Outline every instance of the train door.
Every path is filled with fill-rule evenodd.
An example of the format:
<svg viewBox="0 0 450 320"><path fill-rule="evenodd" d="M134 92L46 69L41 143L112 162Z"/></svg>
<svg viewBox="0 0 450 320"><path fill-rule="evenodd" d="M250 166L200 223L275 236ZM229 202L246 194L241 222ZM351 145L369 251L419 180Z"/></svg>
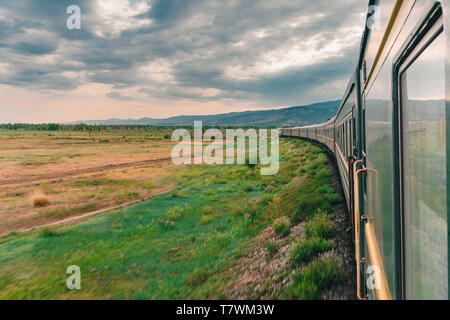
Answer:
<svg viewBox="0 0 450 320"><path fill-rule="evenodd" d="M401 258L400 267L402 297L406 299L448 299L448 236L447 197L448 191L447 180L446 81L445 73L446 63L446 47L442 21L442 9L434 7L425 20L416 30L415 35L404 46L409 48L400 52L397 61L397 72L394 80L396 87L397 109L398 165L397 182L399 187L398 202L398 209L400 225Z"/></svg>
<svg viewBox="0 0 450 320"><path fill-rule="evenodd" d="M349 219L352 229L354 226L354 207L355 203L354 194L354 164L358 156L354 151L355 149L356 142L354 138L356 135L355 117L356 115L356 104L351 109L351 116L349 121L350 127L349 137L346 138L350 141L350 150L348 158L348 163L349 173L348 171L349 179L349 196L350 202Z"/></svg>
<svg viewBox="0 0 450 320"><path fill-rule="evenodd" d="M358 110L356 106L353 106L351 122L354 129L351 136L352 146L352 154L355 160L353 166L354 192L354 220L353 224L355 244L355 255L357 266L357 290L358 298L363 300L369 297L366 286L366 271L365 256L367 251L365 241L363 224L361 219L365 216L365 210L367 207L367 187L366 162L365 129L365 109L364 96L361 96L361 102L362 106L358 109L361 110L361 117L358 117ZM361 141L357 144L357 119L360 119L358 129L361 130ZM358 153L358 144L361 149L361 153Z"/></svg>

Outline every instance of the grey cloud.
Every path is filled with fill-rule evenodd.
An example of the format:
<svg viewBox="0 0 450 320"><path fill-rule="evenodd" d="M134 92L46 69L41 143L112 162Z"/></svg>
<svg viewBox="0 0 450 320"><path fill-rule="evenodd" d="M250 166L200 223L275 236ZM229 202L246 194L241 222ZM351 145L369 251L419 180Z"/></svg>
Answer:
<svg viewBox="0 0 450 320"><path fill-rule="evenodd" d="M108 97L114 99L122 101L139 101L139 99L134 97L130 96L123 95L117 92L111 92L107 94Z"/></svg>
<svg viewBox="0 0 450 320"><path fill-rule="evenodd" d="M21 53L33 55L42 55L51 53L55 51L57 47L54 43L37 42L31 43L33 42L20 42L11 46L13 49L18 51Z"/></svg>
<svg viewBox="0 0 450 320"><path fill-rule="evenodd" d="M102 37L96 33L102 14L96 1L52 0L25 0L0 3L0 9L7 12L11 19L7 21L0 19L0 62L10 64L15 72L5 76L0 74L0 82L40 90L70 90L83 83L90 82L110 84L116 89L137 88L148 97L163 100L186 99L197 101L222 100L251 101L264 105L279 104L292 105L324 99L315 92L328 82L348 79L355 61L359 43L354 43L338 55L329 57L323 61L290 66L273 72L262 72L254 74L249 79L229 76L226 68L233 67L249 71L263 61L266 54L279 50L290 50L294 44L301 50L314 49L319 50L332 41L346 36L342 28L351 24L365 9L367 3L351 0L334 1L324 0L267 0L263 1L149 0L152 9L133 16L135 25L114 36ZM78 3L82 10L82 31L65 29L66 6ZM49 34L48 39L27 39L19 41L29 29L43 31ZM38 57L53 54L53 62L36 67L28 56ZM85 71L85 78L69 79L59 74L65 71ZM135 100L131 96L112 91L107 97L119 100ZM211 88L221 91L217 95L205 96L196 92ZM138 27L138 23L150 19L152 24L143 24ZM340 92L330 92L326 94L340 96L345 88ZM105 25L106 32L114 26ZM257 32L266 34L258 39ZM288 22L298 23L289 27ZM78 64L66 64L71 60ZM134 4L140 1L130 0ZM23 22L20 26L16 21Z"/></svg>

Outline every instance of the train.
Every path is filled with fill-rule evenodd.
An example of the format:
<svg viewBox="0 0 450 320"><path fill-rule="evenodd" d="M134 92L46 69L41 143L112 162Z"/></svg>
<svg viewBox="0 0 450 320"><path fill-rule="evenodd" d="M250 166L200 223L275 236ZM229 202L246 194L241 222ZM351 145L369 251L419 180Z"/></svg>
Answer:
<svg viewBox="0 0 450 320"><path fill-rule="evenodd" d="M361 300L449 300L449 239L448 212L450 196L448 175L450 168L449 154L450 110L450 57L450 0L370 0L358 58L336 116L324 123L309 126L280 128L280 136L293 137L310 141L329 151L336 161L349 213L349 228L353 235L355 251L357 297Z"/></svg>

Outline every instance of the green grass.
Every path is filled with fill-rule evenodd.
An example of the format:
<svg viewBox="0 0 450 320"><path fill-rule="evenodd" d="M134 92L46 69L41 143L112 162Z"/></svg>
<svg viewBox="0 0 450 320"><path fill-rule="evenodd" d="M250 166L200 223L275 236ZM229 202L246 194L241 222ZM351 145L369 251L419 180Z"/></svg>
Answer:
<svg viewBox="0 0 450 320"><path fill-rule="evenodd" d="M304 271L298 274L294 278L294 284L289 289L291 298L306 300L318 300L322 298L320 295L320 291L342 282L347 278L345 271L340 268L335 258L323 261L317 261L307 266Z"/></svg>
<svg viewBox="0 0 450 320"><path fill-rule="evenodd" d="M278 244L270 242L266 246L266 248L268 252L269 258L271 258L276 255L280 247Z"/></svg>
<svg viewBox="0 0 450 320"><path fill-rule="evenodd" d="M211 275L209 271L202 270L198 270L193 273L187 276L185 282L186 286L191 287L195 287L200 285L206 282Z"/></svg>
<svg viewBox="0 0 450 320"><path fill-rule="evenodd" d="M286 222L277 222L279 223L275 224L274 229L275 234L279 236L286 237L291 234L291 229Z"/></svg>
<svg viewBox="0 0 450 320"><path fill-rule="evenodd" d="M204 225L208 224L214 220L214 217L210 216L202 216L200 222L201 220L201 224Z"/></svg>
<svg viewBox="0 0 450 320"><path fill-rule="evenodd" d="M80 214L90 212L92 212L100 208L100 204L96 202L90 202L92 203L87 203L73 207L60 207L53 209L47 209L39 213L40 214L35 217L38 218L43 218L41 217L47 218L52 217L65 218L76 214Z"/></svg>
<svg viewBox="0 0 450 320"><path fill-rule="evenodd" d="M305 228L305 235L310 238L315 237L325 239L330 239L333 235L333 229L331 223L331 219L329 215L319 209L312 219L309 222Z"/></svg>
<svg viewBox="0 0 450 320"><path fill-rule="evenodd" d="M314 238L310 239L307 239L298 243L291 248L290 255L290 262L296 266L300 266L307 263L311 261L311 259L319 254L330 250L336 246L334 244L326 240L318 238Z"/></svg>
<svg viewBox="0 0 450 320"><path fill-rule="evenodd" d="M301 219L309 219L322 206L313 207L309 201L306 207L302 201L308 201L312 196L325 198L328 206L341 199L328 188L315 190L322 185L330 183L329 173L324 165L326 158L320 150L309 144L293 140L282 140L281 147L282 160L279 174L273 177L260 176L258 166L189 166L173 170L169 180L178 185L178 190L169 194L159 196L130 208L109 213L76 226L44 230L27 234L16 234L0 239L0 299L208 299L227 298L227 291L237 277L228 271L243 257L250 253L256 237L263 229L271 225L280 217L288 217L292 220L302 206ZM82 290L68 291L65 286L66 270L69 265L79 265L82 275ZM314 277L315 292L321 288L323 278L335 280L332 273L322 276L329 270L325 267L315 267L309 273ZM86 204L81 204L76 208L59 212L45 211L43 215L57 215L62 217L77 212L84 212ZM94 180L81 180L78 186L114 185L115 181L98 179ZM304 286L309 285L302 277L295 287L289 289L293 297L302 297L300 283ZM267 249L273 256L278 249L268 244ZM313 165L317 174L312 176L307 173ZM307 172L298 176L299 168L304 168ZM280 234L287 234L287 228L283 227ZM125 193L123 197L133 197L137 195Z"/></svg>

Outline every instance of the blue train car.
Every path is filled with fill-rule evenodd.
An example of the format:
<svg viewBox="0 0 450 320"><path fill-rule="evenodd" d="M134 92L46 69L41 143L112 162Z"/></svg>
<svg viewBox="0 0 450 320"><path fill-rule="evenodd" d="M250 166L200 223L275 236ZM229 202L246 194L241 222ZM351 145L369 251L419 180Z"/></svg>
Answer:
<svg viewBox="0 0 450 320"><path fill-rule="evenodd" d="M449 259L448 214L449 190L447 174L450 169L448 143L450 111L449 107L450 81L446 81L450 66L449 52L450 42L450 0L396 0L371 0L367 16L367 24L362 39L359 57L336 117L324 124L295 129L299 137L313 141L325 147L334 154L343 186L355 243L355 262L357 266L357 291L359 299L449 299ZM286 128L281 130L281 136L292 136L292 130ZM379 18L379 23L373 25L374 17Z"/></svg>

